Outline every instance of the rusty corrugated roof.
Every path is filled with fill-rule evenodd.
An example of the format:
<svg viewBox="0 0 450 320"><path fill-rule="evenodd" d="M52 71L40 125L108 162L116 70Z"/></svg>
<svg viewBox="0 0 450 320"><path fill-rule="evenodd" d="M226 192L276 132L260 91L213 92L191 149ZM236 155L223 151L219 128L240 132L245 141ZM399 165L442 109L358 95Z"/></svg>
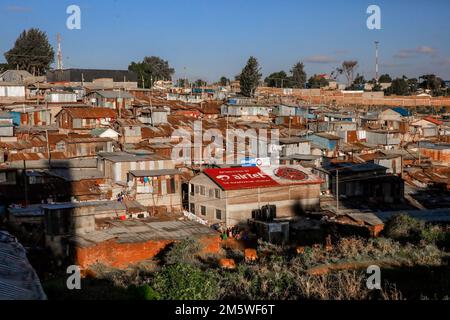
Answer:
<svg viewBox="0 0 450 320"><path fill-rule="evenodd" d="M67 108L65 107L59 112L68 112L69 114L72 118L87 119L111 118L117 118L117 112L114 110L109 108L95 107L71 107Z"/></svg>

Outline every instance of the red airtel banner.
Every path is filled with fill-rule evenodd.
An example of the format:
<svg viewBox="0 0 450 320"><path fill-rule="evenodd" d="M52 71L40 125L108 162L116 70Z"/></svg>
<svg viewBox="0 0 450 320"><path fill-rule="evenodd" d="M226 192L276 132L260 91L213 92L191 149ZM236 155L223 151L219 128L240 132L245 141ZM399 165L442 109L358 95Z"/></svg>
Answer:
<svg viewBox="0 0 450 320"><path fill-rule="evenodd" d="M203 172L207 175L212 179L220 186L225 190L233 190L255 188L262 187L266 187L279 186L279 184L269 176L261 171L259 167L239 167L235 168L206 169Z"/></svg>

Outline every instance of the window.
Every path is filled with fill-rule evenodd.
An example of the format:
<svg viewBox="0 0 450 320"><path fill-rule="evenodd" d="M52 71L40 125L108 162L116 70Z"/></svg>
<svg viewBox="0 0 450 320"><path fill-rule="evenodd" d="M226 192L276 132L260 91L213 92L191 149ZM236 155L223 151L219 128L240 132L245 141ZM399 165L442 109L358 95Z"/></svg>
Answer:
<svg viewBox="0 0 450 320"><path fill-rule="evenodd" d="M174 194L176 193L176 189L175 178L173 177L172 176L169 180L169 185L168 192L166 193L170 194Z"/></svg>
<svg viewBox="0 0 450 320"><path fill-rule="evenodd" d="M200 186L200 194L204 196L206 193L206 188L204 186Z"/></svg>
<svg viewBox="0 0 450 320"><path fill-rule="evenodd" d="M222 218L222 211L220 209L216 209L216 218L217 220L221 220Z"/></svg>
<svg viewBox="0 0 450 320"><path fill-rule="evenodd" d="M206 207L204 206L200 206L201 211L201 215L206 216Z"/></svg>
<svg viewBox="0 0 450 320"><path fill-rule="evenodd" d="M220 199L221 198L220 195L220 189L215 189L215 197L216 199Z"/></svg>
<svg viewBox="0 0 450 320"><path fill-rule="evenodd" d="M194 214L195 214L195 204L194 203L190 203L190 212Z"/></svg>
<svg viewBox="0 0 450 320"><path fill-rule="evenodd" d="M191 184L190 187L190 194L193 195L195 194L195 189L193 184Z"/></svg>

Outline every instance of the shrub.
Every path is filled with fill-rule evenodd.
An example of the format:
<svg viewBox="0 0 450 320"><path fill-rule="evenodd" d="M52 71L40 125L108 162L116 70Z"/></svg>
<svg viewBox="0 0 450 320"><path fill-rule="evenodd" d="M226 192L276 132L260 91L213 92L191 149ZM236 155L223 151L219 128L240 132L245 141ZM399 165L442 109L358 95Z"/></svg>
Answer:
<svg viewBox="0 0 450 320"><path fill-rule="evenodd" d="M385 225L384 232L385 236L394 240L405 243L406 242L418 244L418 243L423 242L427 244L435 244L441 246L448 246L450 237L450 235L448 231L442 227L423 222L404 214L393 216Z"/></svg>
<svg viewBox="0 0 450 320"><path fill-rule="evenodd" d="M431 244L435 244L445 242L446 240L446 232L443 231L441 227L432 225L428 225L428 226L421 230L421 239L427 243Z"/></svg>
<svg viewBox="0 0 450 320"><path fill-rule="evenodd" d="M191 264L196 262L195 258L201 249L201 244L197 240L193 239L187 239L180 242L174 244L171 249L167 252L165 256L165 260L166 264L177 264L184 263Z"/></svg>
<svg viewBox="0 0 450 320"><path fill-rule="evenodd" d="M128 287L127 292L129 296L130 299L135 300L158 300L161 298L159 293L147 284L145 284L141 286L132 285Z"/></svg>
<svg viewBox="0 0 450 320"><path fill-rule="evenodd" d="M394 216L386 222L384 228L383 232L386 237L402 242L411 242L416 243L420 241L421 237L421 232L426 224L405 214L400 214Z"/></svg>
<svg viewBox="0 0 450 320"><path fill-rule="evenodd" d="M203 271L194 265L179 263L180 264L167 265L159 272L155 276L153 280L153 288L160 293L162 299L167 300L212 300L217 298L219 293L217 275L212 271Z"/></svg>

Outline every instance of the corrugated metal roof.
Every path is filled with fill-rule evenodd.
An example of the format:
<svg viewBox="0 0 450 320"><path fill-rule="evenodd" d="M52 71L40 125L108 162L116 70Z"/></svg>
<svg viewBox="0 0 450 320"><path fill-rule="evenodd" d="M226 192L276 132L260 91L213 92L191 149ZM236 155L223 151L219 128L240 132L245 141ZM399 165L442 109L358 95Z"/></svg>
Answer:
<svg viewBox="0 0 450 320"><path fill-rule="evenodd" d="M182 173L179 170L175 169L163 169L161 170L135 170L129 171L130 174L136 177L150 177L168 175L177 175Z"/></svg>
<svg viewBox="0 0 450 320"><path fill-rule="evenodd" d="M64 107L58 114L62 112L68 112L72 118L86 119L90 119L109 118L117 118L117 113L114 109L99 107Z"/></svg>
<svg viewBox="0 0 450 320"><path fill-rule="evenodd" d="M146 161L150 161L169 160L169 158L156 155L152 154L148 155L144 155L132 154L125 152L101 152L103 153L98 153L99 156L104 159L114 162L133 162Z"/></svg>
<svg viewBox="0 0 450 320"><path fill-rule="evenodd" d="M69 137L62 139L65 141L70 144L73 143L77 144L80 143L87 143L106 142L113 141L113 139L112 138L102 137L94 137L90 136L92 137Z"/></svg>
<svg viewBox="0 0 450 320"><path fill-rule="evenodd" d="M35 271L28 261L25 250L15 237L4 231L0 231L0 300L46 300L47 298L43 290L39 279Z"/></svg>
<svg viewBox="0 0 450 320"><path fill-rule="evenodd" d="M106 91L100 90L94 92L105 98L110 99L123 98L128 99L132 99L134 96L127 92L123 91Z"/></svg>
<svg viewBox="0 0 450 320"><path fill-rule="evenodd" d="M110 221L111 228L105 230L90 232L70 239L81 247L87 247L106 241L114 239L119 243L136 243L145 242L151 240L179 240L197 236L215 236L217 233L208 227L204 226L193 221L152 221L150 222L134 220L128 220L124 221Z"/></svg>
<svg viewBox="0 0 450 320"><path fill-rule="evenodd" d="M50 170L46 170L47 173L53 176L55 176L63 179L67 181L77 181L91 179L103 179L104 175L102 171L95 169L52 169Z"/></svg>

